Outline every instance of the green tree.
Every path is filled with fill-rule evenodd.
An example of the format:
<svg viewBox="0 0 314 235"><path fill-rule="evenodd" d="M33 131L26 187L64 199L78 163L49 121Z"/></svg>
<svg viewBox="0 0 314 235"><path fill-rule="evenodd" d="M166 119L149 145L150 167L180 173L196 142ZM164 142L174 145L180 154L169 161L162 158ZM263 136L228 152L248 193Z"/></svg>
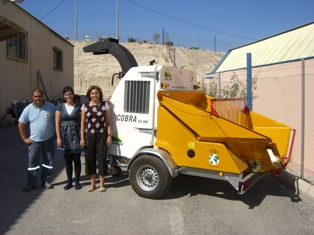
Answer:
<svg viewBox="0 0 314 235"><path fill-rule="evenodd" d="M218 85L217 80L210 80L208 88L208 95L214 97L218 96Z"/></svg>
<svg viewBox="0 0 314 235"><path fill-rule="evenodd" d="M131 37L129 39L128 37L128 42L136 42L136 39L135 39Z"/></svg>
<svg viewBox="0 0 314 235"><path fill-rule="evenodd" d="M247 98L247 86L240 80L235 72L232 73L229 85L224 86L220 91L220 98ZM219 94L217 80L210 81L208 95L215 97L218 97L218 92ZM253 76L252 81L252 98L254 99L258 98L258 96L254 96L254 92L257 88L257 75L259 74L257 74Z"/></svg>
<svg viewBox="0 0 314 235"><path fill-rule="evenodd" d="M107 38L106 36L97 36L99 41L101 41Z"/></svg>
<svg viewBox="0 0 314 235"><path fill-rule="evenodd" d="M153 41L156 43L154 44L159 44L160 34L159 33L155 33L153 36Z"/></svg>

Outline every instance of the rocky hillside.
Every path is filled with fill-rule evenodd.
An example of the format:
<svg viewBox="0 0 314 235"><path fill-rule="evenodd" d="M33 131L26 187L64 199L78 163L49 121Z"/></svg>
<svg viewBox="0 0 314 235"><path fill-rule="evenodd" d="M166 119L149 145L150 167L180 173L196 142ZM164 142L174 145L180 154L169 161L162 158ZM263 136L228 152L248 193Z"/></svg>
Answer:
<svg viewBox="0 0 314 235"><path fill-rule="evenodd" d="M173 66L175 57L175 63L177 67L182 67L196 71L198 80L199 82L206 73L210 72L225 53L219 52L215 52L207 50L196 50L179 47L168 47L163 45L142 43L120 43L125 47L133 54L139 66L148 65L150 60L156 60L155 65L160 65ZM75 46L74 51L74 89L77 94L85 94L89 86L95 84L100 86L103 90L105 99L108 99L111 95L119 80L115 79L113 87L111 85L111 78L114 73L121 72L120 66L117 60L111 55L94 55L91 53L83 53L83 47L96 42L94 41L69 41Z"/></svg>

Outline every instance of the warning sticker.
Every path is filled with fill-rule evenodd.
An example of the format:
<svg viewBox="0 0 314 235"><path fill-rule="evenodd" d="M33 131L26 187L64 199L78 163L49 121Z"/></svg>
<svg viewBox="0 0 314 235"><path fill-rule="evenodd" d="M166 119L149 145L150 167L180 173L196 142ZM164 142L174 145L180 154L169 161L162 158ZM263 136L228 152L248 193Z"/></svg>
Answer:
<svg viewBox="0 0 314 235"><path fill-rule="evenodd" d="M190 70L173 67L163 67L160 72L160 83L161 89L182 90L194 90L194 85L196 85L197 81L196 75L195 72Z"/></svg>
<svg viewBox="0 0 314 235"><path fill-rule="evenodd" d="M195 143L193 142L188 142L188 148L194 148L195 147Z"/></svg>

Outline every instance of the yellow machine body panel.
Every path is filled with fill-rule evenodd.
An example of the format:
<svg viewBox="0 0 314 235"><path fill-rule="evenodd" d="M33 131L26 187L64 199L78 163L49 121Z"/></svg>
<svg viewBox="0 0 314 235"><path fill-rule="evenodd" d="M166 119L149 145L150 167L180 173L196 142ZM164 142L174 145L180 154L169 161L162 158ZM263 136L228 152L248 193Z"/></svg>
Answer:
<svg viewBox="0 0 314 235"><path fill-rule="evenodd" d="M157 131L157 140L155 144L157 147L164 149L170 153L177 166L184 167L191 167L210 170L221 171L240 174L248 167L244 161L236 157L232 152L228 150L224 144L212 142L206 142L197 140L193 132L183 124L177 121L176 118L163 107L158 107L158 126L162 126ZM212 156L218 156L218 162L210 162ZM189 157L189 151L192 152Z"/></svg>
<svg viewBox="0 0 314 235"><path fill-rule="evenodd" d="M163 91L159 91L157 95L160 103L158 110L157 139L155 145L169 152L178 166L182 166L236 173L242 172L246 169L249 171L257 171L262 172L281 167L280 163L283 157L278 150L281 150L286 155L290 132L290 127L252 112L245 112L231 103L220 105L213 108L213 98L208 96L201 92ZM210 161L213 156L218 157L218 164ZM253 169L250 165L254 162L258 162L258 167ZM277 148L273 143L274 138L277 142ZM224 113L225 118L219 115L220 112ZM221 112L228 109L230 112ZM208 111L214 109L215 113Z"/></svg>
<svg viewBox="0 0 314 235"><path fill-rule="evenodd" d="M253 125L253 130L266 136L270 136L273 142L276 143L278 150L282 157L286 157L289 144L289 137L291 132L291 128L288 126L284 124L251 111L250 113L250 117L252 121Z"/></svg>

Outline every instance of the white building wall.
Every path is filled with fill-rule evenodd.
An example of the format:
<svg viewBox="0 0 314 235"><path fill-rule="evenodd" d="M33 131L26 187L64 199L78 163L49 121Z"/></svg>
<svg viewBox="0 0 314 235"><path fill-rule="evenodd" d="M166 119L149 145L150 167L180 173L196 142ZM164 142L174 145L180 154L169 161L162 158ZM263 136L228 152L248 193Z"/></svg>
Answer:
<svg viewBox="0 0 314 235"><path fill-rule="evenodd" d="M67 85L74 86L74 49L72 44L63 38L17 5L8 1L4 5L1 1L0 16L4 17L25 29L28 34L28 61L26 62L9 59L6 56L6 40L0 42L0 117L4 116L11 105L11 100L26 100L31 99L31 92L37 87L42 88L37 76L38 69L42 71L43 79L48 96L50 100L54 97L62 97L62 88ZM58 71L53 69L53 47L56 47L63 52L63 71Z"/></svg>

